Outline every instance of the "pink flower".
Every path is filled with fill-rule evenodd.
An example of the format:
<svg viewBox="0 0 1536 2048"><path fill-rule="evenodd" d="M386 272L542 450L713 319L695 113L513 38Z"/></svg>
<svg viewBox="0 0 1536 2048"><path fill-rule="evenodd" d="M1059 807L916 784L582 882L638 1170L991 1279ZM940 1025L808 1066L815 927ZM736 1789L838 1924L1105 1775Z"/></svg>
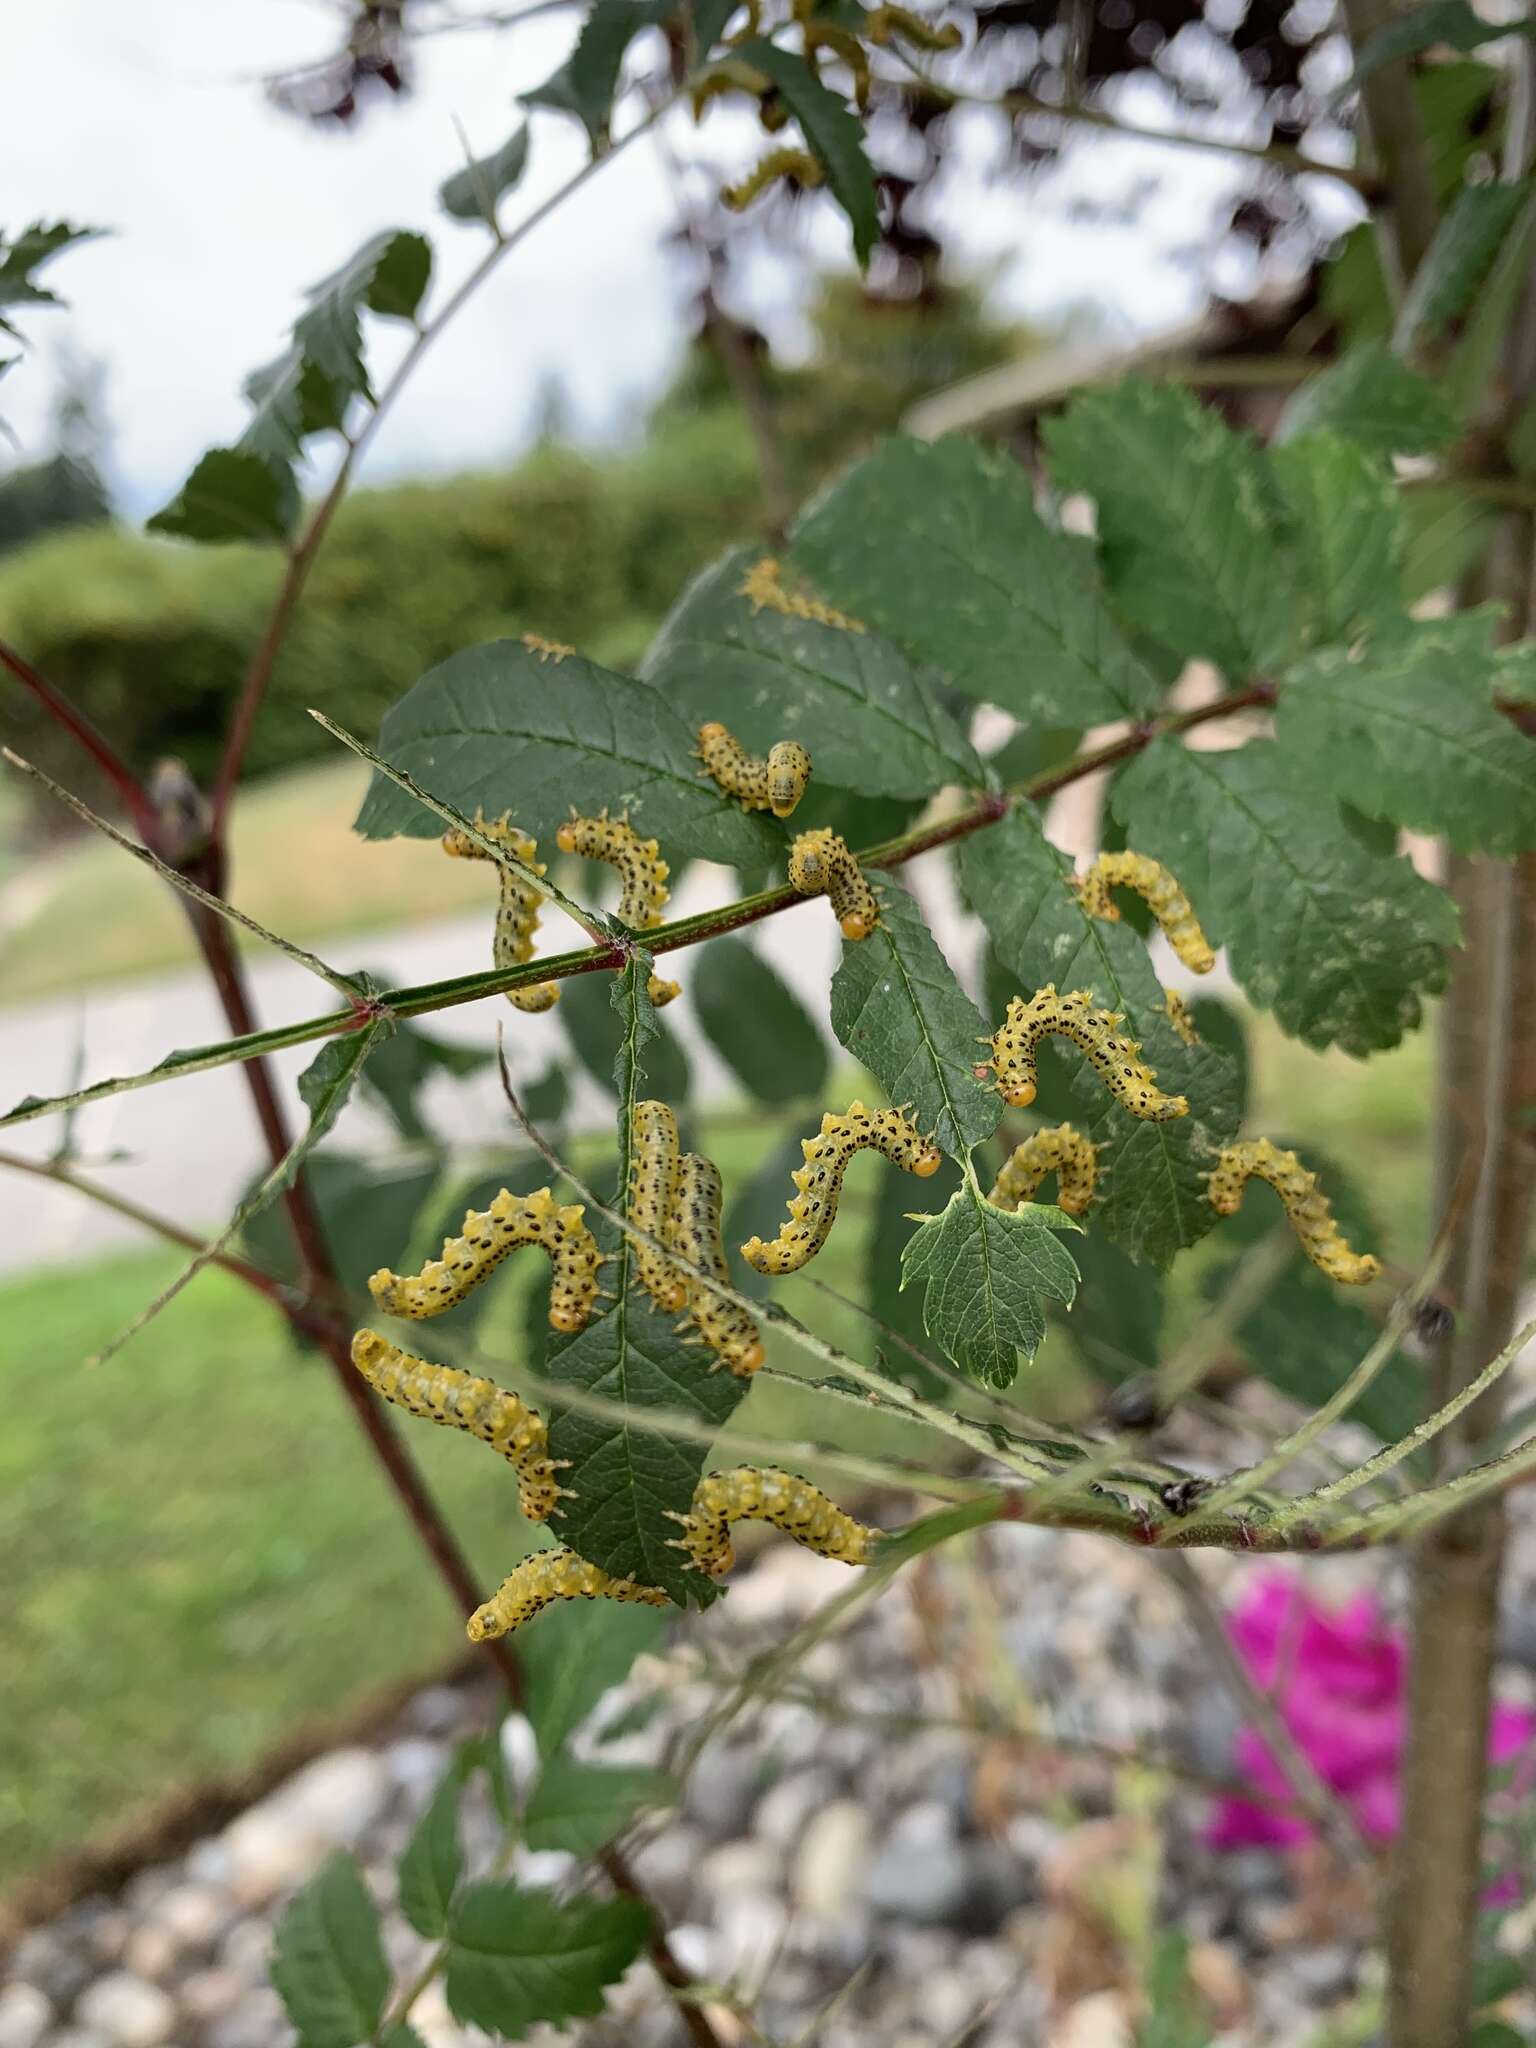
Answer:
<svg viewBox="0 0 1536 2048"><path fill-rule="evenodd" d="M1374 1593L1364 1593L1339 1611L1317 1605L1300 1583L1280 1573L1256 1578L1227 1626L1253 1678L1274 1700L1288 1728L1322 1780L1345 1801L1365 1834L1376 1840L1390 1839L1399 1827L1398 1767L1405 1737L1406 1645L1403 1636L1385 1623ZM1219 1801L1207 1830L1207 1841L1216 1848L1295 1844L1313 1838L1311 1823L1292 1813L1233 1796ZM1255 1790L1283 1802L1292 1800L1291 1787L1256 1730L1245 1726L1236 1745L1239 1771ZM1503 1703L1494 1707L1490 1722L1490 1762L1504 1764L1526 1748L1536 1734L1536 1717Z"/></svg>

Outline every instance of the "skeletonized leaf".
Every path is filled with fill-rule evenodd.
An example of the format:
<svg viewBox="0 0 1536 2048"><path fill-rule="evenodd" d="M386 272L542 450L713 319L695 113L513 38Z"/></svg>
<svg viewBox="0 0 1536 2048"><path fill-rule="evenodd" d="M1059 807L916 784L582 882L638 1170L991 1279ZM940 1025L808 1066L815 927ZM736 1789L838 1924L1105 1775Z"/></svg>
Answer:
<svg viewBox="0 0 1536 2048"><path fill-rule="evenodd" d="M939 671L954 687L1035 723L1087 724L1145 712L1157 702L1159 686L1125 641L1104 604L1090 547L1047 526L1035 509L1031 480L1014 460L954 436L931 444L894 436L850 470L815 503L796 529L792 557L832 598Z"/></svg>
<svg viewBox="0 0 1536 2048"><path fill-rule="evenodd" d="M1321 796L1276 743L1258 740L1230 752L1201 751L1160 738L1117 778L1112 801L1137 847L1171 866L1197 905L1213 943L1226 945L1237 982L1258 1006L1272 1009L1282 1028L1316 1048L1335 1043L1356 1055L1389 1048L1421 1021L1421 995L1440 991L1448 975L1444 949L1458 941L1456 909L1444 892L1418 876L1406 860L1375 855L1347 828L1334 797Z"/></svg>
<svg viewBox="0 0 1536 2048"><path fill-rule="evenodd" d="M516 641L504 640L461 651L428 672L385 714L378 751L427 789L466 814L510 815L520 828L543 842L574 809L588 816L605 807L661 841L665 850L736 865L767 864L782 839L699 777L690 730L657 692L576 655L550 660ZM375 774L355 826L365 837L436 836L441 821L386 779Z"/></svg>
<svg viewBox="0 0 1536 2048"><path fill-rule="evenodd" d="M856 633L753 606L742 592L743 577L762 551L745 547L734 550L693 582L675 607L646 658L642 675L691 726L720 718L749 750L762 755L779 739L800 739L812 752L814 778L867 795L927 797L945 783L977 784L985 772L968 739L940 701L933 684L897 646L873 633ZM801 829L798 813L790 829Z"/></svg>

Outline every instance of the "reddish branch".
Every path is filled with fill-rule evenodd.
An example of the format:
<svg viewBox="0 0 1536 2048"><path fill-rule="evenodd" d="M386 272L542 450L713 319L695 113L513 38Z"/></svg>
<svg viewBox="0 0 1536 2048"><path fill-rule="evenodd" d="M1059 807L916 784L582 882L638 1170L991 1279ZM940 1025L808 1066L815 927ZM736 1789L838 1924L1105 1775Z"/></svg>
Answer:
<svg viewBox="0 0 1536 2048"><path fill-rule="evenodd" d="M116 788L136 828L147 846L156 851L157 814L145 789L94 724L45 679L26 659L5 642L0 640L0 663L38 700L53 719L70 734Z"/></svg>

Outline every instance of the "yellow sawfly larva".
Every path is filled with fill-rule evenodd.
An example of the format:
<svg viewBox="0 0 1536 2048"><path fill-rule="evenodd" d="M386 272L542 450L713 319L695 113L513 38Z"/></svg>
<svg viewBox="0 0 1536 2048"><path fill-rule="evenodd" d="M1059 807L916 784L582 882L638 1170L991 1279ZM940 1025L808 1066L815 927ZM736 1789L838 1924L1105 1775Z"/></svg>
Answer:
<svg viewBox="0 0 1536 2048"><path fill-rule="evenodd" d="M662 1243L669 1241L673 1226L673 1208L679 1161L679 1137L675 1118L669 1105L657 1100L641 1100L633 1106L627 1206L629 1221ZM633 1247L637 1279L659 1308L670 1313L684 1307L688 1293L687 1281L661 1250L636 1240Z"/></svg>
<svg viewBox="0 0 1536 2048"><path fill-rule="evenodd" d="M1130 889L1142 897L1180 961L1194 974L1208 974L1215 966L1215 956L1191 904L1174 876L1157 861L1129 850L1101 853L1075 885L1084 909L1090 917L1119 922L1120 913L1109 893L1118 886Z"/></svg>
<svg viewBox="0 0 1536 2048"><path fill-rule="evenodd" d="M762 557L746 570L738 593L749 601L754 614L766 608L786 616L859 635L867 632L864 623L811 597L784 589L781 577L781 565L776 557Z"/></svg>
<svg viewBox="0 0 1536 2048"><path fill-rule="evenodd" d="M902 5L886 4L874 7L866 16L864 30L871 43L881 47L898 37L925 51L937 53L951 51L961 46L964 34L956 24L935 25Z"/></svg>
<svg viewBox="0 0 1536 2048"><path fill-rule="evenodd" d="M853 78L855 103L861 113L868 111L871 91L871 74L868 54L857 35L837 24L809 17L805 20L802 35L803 53L813 74L820 78L819 51L825 48L846 65Z"/></svg>
<svg viewBox="0 0 1536 2048"><path fill-rule="evenodd" d="M826 894L845 940L856 943L867 938L878 925L879 904L871 886L846 842L828 826L798 834L792 844L787 868L790 885L803 896Z"/></svg>
<svg viewBox="0 0 1536 2048"><path fill-rule="evenodd" d="M751 755L723 724L712 720L698 728L697 747L707 773L723 792L735 798L745 810L770 810L778 818L790 817L804 795L812 770L811 754L797 741L776 741L765 758Z"/></svg>
<svg viewBox="0 0 1536 2048"><path fill-rule="evenodd" d="M1140 1044L1119 1034L1120 1014L1094 1009L1091 993L1085 989L1062 995L1049 983L1032 997L1011 999L1002 1025L991 1040L993 1069L999 1090L1010 1105L1023 1108L1034 1101L1037 1091L1036 1050L1040 1038L1052 1034L1066 1037L1080 1048L1111 1093L1132 1115L1147 1121L1165 1121L1188 1114L1188 1101L1183 1095L1168 1096L1157 1088L1155 1072L1140 1059Z"/></svg>
<svg viewBox="0 0 1536 2048"><path fill-rule="evenodd" d="M350 1350L354 1366L382 1398L416 1416L464 1431L489 1444L515 1468L522 1514L530 1521L547 1522L561 1496L568 1495L555 1476L562 1467L548 1457L546 1424L536 1411L490 1380L420 1358L397 1347L375 1331L363 1327L354 1334Z"/></svg>
<svg viewBox="0 0 1536 2048"><path fill-rule="evenodd" d="M493 940L493 963L498 969L523 965L533 959L542 898L537 890L510 869L498 867L500 895ZM476 828L542 876L547 868L537 860L537 842L511 825L506 815L491 823L476 813ZM506 1000L525 1014L541 1014L553 1008L559 999L559 983L549 982L506 991ZM442 851L455 858L489 860L493 858L464 831L454 828L442 836Z"/></svg>
<svg viewBox="0 0 1536 2048"><path fill-rule="evenodd" d="M1201 1041L1191 1013L1181 994L1168 988L1164 991L1166 1013L1171 1026L1186 1046L1198 1047Z"/></svg>
<svg viewBox="0 0 1536 2048"><path fill-rule="evenodd" d="M790 1214L774 1240L766 1243L756 1235L741 1246L741 1254L754 1269L768 1276L800 1270L824 1245L836 1218L842 1181L849 1162L860 1150L875 1149L891 1163L924 1179L937 1171L943 1155L898 1109L872 1111L856 1100L843 1115L826 1112L818 1135L801 1143L806 1163L792 1174L797 1193L788 1204Z"/></svg>
<svg viewBox="0 0 1536 2048"><path fill-rule="evenodd" d="M1363 1285L1379 1276L1381 1264L1373 1255L1354 1252L1341 1233L1315 1175L1302 1165L1294 1151L1278 1148L1267 1137L1238 1143L1222 1151L1215 1169L1208 1175L1210 1205L1222 1216L1236 1215L1242 1204L1246 1181L1251 1177L1263 1178L1275 1191L1308 1258L1329 1277L1344 1285Z"/></svg>
<svg viewBox="0 0 1536 2048"><path fill-rule="evenodd" d="M568 1333L581 1330L589 1320L596 1297L601 1256L595 1239L583 1222L583 1205L558 1205L547 1186L523 1197L501 1189L487 1210L466 1212L462 1236L445 1241L439 1258L428 1262L418 1274L401 1276L384 1267L369 1277L369 1290L383 1313L419 1320L442 1313L464 1299L512 1250L532 1244L549 1256L553 1276L548 1320L555 1329Z"/></svg>
<svg viewBox="0 0 1536 2048"><path fill-rule="evenodd" d="M776 180L792 181L804 189L815 189L823 183L821 163L807 151L798 147L788 146L772 149L739 180L722 188L720 196L722 202L730 211L741 212Z"/></svg>
<svg viewBox="0 0 1536 2048"><path fill-rule="evenodd" d="M575 655L576 650L573 646L547 639L535 633L529 632L521 636L523 646L538 657L541 662L552 662L557 665L566 658Z"/></svg>
<svg viewBox="0 0 1536 2048"><path fill-rule="evenodd" d="M612 865L620 876L621 896L615 912L620 922L637 933L655 928L663 922L662 912L669 898L667 883L669 864L660 858L658 841L642 839L626 819L610 819L605 808L597 817L572 816L559 827L555 840L560 849ZM647 989L653 1007L662 1007L681 993L680 984L651 973Z"/></svg>
<svg viewBox="0 0 1536 2048"><path fill-rule="evenodd" d="M1085 1213L1093 1201L1097 1179L1097 1147L1066 1122L1056 1127L1034 1132L1017 1146L1000 1171L987 1199L1009 1212L1033 1200L1044 1180L1054 1172L1058 1183L1057 1206L1074 1217Z"/></svg>
<svg viewBox="0 0 1536 2048"><path fill-rule="evenodd" d="M722 1182L717 1166L705 1157L689 1153L678 1161L669 1238L681 1258L727 1286L731 1282L721 1237ZM738 1376L749 1377L761 1367L765 1354L759 1331L749 1314L690 1275L686 1279L689 1318L709 1349Z"/></svg>
<svg viewBox="0 0 1536 2048"><path fill-rule="evenodd" d="M808 1480L777 1470L742 1467L710 1474L698 1482L689 1515L676 1517L684 1531L676 1546L685 1550L699 1569L713 1576L729 1571L735 1561L729 1526L740 1520L759 1520L774 1526L817 1554L857 1566L873 1562L882 1532L856 1521Z"/></svg>
<svg viewBox="0 0 1536 2048"><path fill-rule="evenodd" d="M659 1588L642 1585L631 1578L616 1578L566 1548L535 1552L521 1561L489 1600L476 1609L465 1626L471 1641L484 1642L508 1635L554 1602L575 1599L609 1599L626 1604L670 1605L669 1596Z"/></svg>

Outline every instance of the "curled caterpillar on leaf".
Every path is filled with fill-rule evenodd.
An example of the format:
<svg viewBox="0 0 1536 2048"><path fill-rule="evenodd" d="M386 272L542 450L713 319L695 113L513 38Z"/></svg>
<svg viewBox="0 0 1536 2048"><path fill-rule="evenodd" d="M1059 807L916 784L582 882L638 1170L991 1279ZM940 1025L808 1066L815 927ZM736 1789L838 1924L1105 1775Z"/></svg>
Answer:
<svg viewBox="0 0 1536 2048"><path fill-rule="evenodd" d="M1157 1089L1155 1072L1140 1059L1140 1044L1116 1032L1123 1018L1117 1013L1095 1009L1088 990L1059 995L1052 983L1030 998L1016 997L1010 1001L1003 1024L991 1040L992 1066L999 1090L1010 1105L1023 1108L1034 1101L1037 1091L1036 1051L1040 1038L1052 1034L1066 1037L1081 1049L1110 1092L1132 1115L1147 1121L1163 1121L1188 1114L1188 1101L1183 1095L1170 1096Z"/></svg>
<svg viewBox="0 0 1536 2048"><path fill-rule="evenodd" d="M938 53L958 49L963 41L962 31L954 24L934 25L902 5L888 4L874 7L866 17L865 32L872 43L882 47L898 37L925 51Z"/></svg>
<svg viewBox="0 0 1536 2048"><path fill-rule="evenodd" d="M1201 1041L1190 1010L1179 992L1168 988L1164 991L1166 1014L1172 1027L1185 1045L1191 1047L1199 1046Z"/></svg>
<svg viewBox="0 0 1536 2048"><path fill-rule="evenodd" d="M878 925L879 905L874 891L845 841L828 826L801 833L792 843L787 872L791 886L803 896L826 894L844 939L854 943L866 939Z"/></svg>
<svg viewBox="0 0 1536 2048"><path fill-rule="evenodd" d="M563 1548L537 1552L523 1559L492 1596L469 1617L466 1631L472 1641L482 1642L508 1635L554 1602L575 1599L608 1599L627 1604L669 1605L669 1596L659 1588L642 1585L630 1578L616 1578L568 1549Z"/></svg>
<svg viewBox="0 0 1536 2048"><path fill-rule="evenodd" d="M546 1425L538 1413L488 1379L422 1359L395 1346L372 1329L363 1328L354 1333L350 1353L356 1369L384 1399L414 1415L466 1432L489 1444L515 1467L521 1511L529 1521L547 1522L559 1499L570 1492L558 1484L555 1473L564 1468L548 1457Z"/></svg>
<svg viewBox="0 0 1536 2048"><path fill-rule="evenodd" d="M615 867L621 880L621 896L615 912L620 922L637 933L652 929L663 923L662 912L670 894L666 883L670 868L660 857L658 841L642 839L625 819L610 819L605 810L596 817L571 816L557 831L556 844L564 851L595 859ZM651 974L647 991L654 1007L662 1007L681 993L680 984Z"/></svg>
<svg viewBox="0 0 1536 2048"><path fill-rule="evenodd" d="M410 1319L424 1319L444 1312L463 1300L512 1250L531 1245L543 1250L551 1260L552 1276L549 1321L555 1329L572 1333L586 1326L596 1298L600 1253L595 1239L583 1222L583 1206L557 1204L547 1187L523 1197L502 1189L485 1212L467 1211L461 1236L445 1241L440 1257L427 1263L418 1274L401 1276L384 1267L369 1277L369 1290L382 1312Z"/></svg>
<svg viewBox="0 0 1536 2048"><path fill-rule="evenodd" d="M630 1222L664 1244L672 1233L674 1197L678 1174L679 1140L675 1116L668 1105L653 1099L635 1103L632 1119L627 1208ZM684 1306L688 1292L687 1281L662 1251L642 1241L634 1242L635 1269L641 1285L660 1309L673 1312Z"/></svg>
<svg viewBox="0 0 1536 2048"><path fill-rule="evenodd" d="M803 52L813 75L820 76L820 51L826 49L845 64L853 78L855 104L861 113L868 112L871 90L871 75L868 53L856 34L834 23L807 17L803 30Z"/></svg>
<svg viewBox="0 0 1536 2048"><path fill-rule="evenodd" d="M865 634L866 628L862 622L813 598L786 590L782 584L780 563L776 557L763 557L746 569L738 594L749 600L754 615L761 610L770 609L783 615L859 635Z"/></svg>
<svg viewBox="0 0 1536 2048"><path fill-rule="evenodd" d="M731 1284L721 1238L722 1181L717 1167L707 1158L692 1153L683 1155L677 1165L669 1238L681 1258L725 1285ZM685 1280L689 1319L709 1349L738 1376L748 1377L764 1363L764 1348L755 1323L745 1311L691 1275Z"/></svg>
<svg viewBox="0 0 1536 2048"><path fill-rule="evenodd" d="M802 1142L805 1164L792 1175L797 1192L788 1205L790 1214L775 1239L766 1243L756 1235L740 1247L742 1255L755 1270L768 1276L800 1270L824 1245L836 1219L842 1182L849 1163L860 1150L874 1149L894 1165L925 1179L937 1171L943 1155L898 1109L871 1111L855 1100L845 1114L825 1113L818 1135Z"/></svg>
<svg viewBox="0 0 1536 2048"><path fill-rule="evenodd" d="M676 1542L702 1571L714 1576L728 1571L735 1562L729 1525L742 1520L759 1520L774 1526L817 1554L857 1566L873 1562L882 1532L856 1521L807 1480L778 1470L742 1467L705 1476L697 1485L689 1515L673 1517L682 1524L683 1534Z"/></svg>
<svg viewBox="0 0 1536 2048"><path fill-rule="evenodd" d="M1222 1151L1215 1169L1207 1176L1209 1200L1219 1215L1235 1215L1241 1207L1248 1178L1263 1178L1278 1194L1306 1256L1328 1276L1343 1285L1362 1285L1376 1278L1382 1269L1375 1256L1354 1252L1341 1233L1315 1175L1302 1165L1294 1151L1278 1148L1267 1137L1238 1143Z"/></svg>
<svg viewBox="0 0 1536 2048"><path fill-rule="evenodd" d="M765 759L751 755L722 723L712 721L700 726L697 735L698 752L708 775L724 793L736 799L748 811L769 810L782 819L792 814L806 791L812 768L810 753L798 742L790 740L775 742Z"/></svg>
<svg viewBox="0 0 1536 2048"><path fill-rule="evenodd" d="M1097 1147L1066 1122L1057 1127L1034 1132L1018 1145L997 1176L988 1198L997 1207L1012 1211L1034 1199L1043 1181L1054 1172L1058 1180L1057 1206L1072 1216L1084 1214L1094 1199L1097 1176Z"/></svg>
<svg viewBox="0 0 1536 2048"><path fill-rule="evenodd" d="M722 203L731 211L742 212L770 185L781 179L807 189L819 187L823 181L822 167L817 159L804 149L787 145L770 151L738 181L722 188L720 195Z"/></svg>
<svg viewBox="0 0 1536 2048"><path fill-rule="evenodd" d="M534 957L534 939L538 928L541 899L539 891L512 870L499 867L500 897L493 938L493 963L498 969L524 965ZM547 869L536 859L537 842L512 826L506 816L488 823L477 812L475 826L487 838L504 847L541 877ZM550 982L506 991L506 1001L527 1014L548 1012L559 1001L559 984ZM494 857L457 827L442 836L442 851L455 858L489 860Z"/></svg>
<svg viewBox="0 0 1536 2048"><path fill-rule="evenodd" d="M1119 921L1121 915L1109 892L1116 887L1127 887L1142 897L1178 958L1194 974L1210 973L1216 958L1189 900L1172 874L1157 861L1131 851L1101 853L1075 885L1086 914L1104 921Z"/></svg>

